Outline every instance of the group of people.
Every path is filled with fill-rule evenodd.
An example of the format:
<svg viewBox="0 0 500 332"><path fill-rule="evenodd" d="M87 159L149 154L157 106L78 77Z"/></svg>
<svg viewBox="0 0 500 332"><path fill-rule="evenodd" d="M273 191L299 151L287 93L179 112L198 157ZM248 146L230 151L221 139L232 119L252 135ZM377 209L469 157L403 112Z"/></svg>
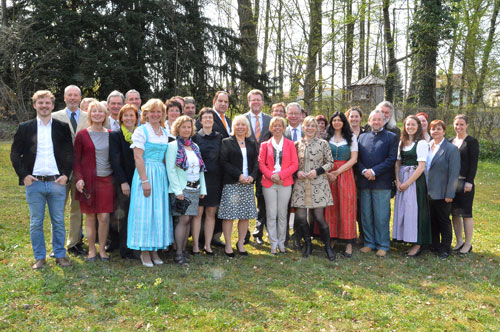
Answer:
<svg viewBox="0 0 500 332"><path fill-rule="evenodd" d="M251 90L247 96L249 112L230 119L226 114L229 107L229 94L222 90L215 94L212 107L203 107L196 116L196 104L192 97L174 97L166 101L151 98L143 105L138 91L111 92L105 102L82 97L79 87L71 85L64 90L65 109L53 113L55 96L48 90L37 91L32 98L37 117L19 125L12 144L11 159L21 185L25 186L30 213L30 233L35 259L34 269L42 268L47 262L43 228L44 211L47 203L52 223L52 255L60 266L68 266L72 263L66 256L64 214L65 201L71 199L69 229L66 247L73 255L86 255L87 262L110 260L109 251L119 248L122 259L139 257L145 267L163 264L159 250L174 251L174 261L181 265L188 264L187 244L189 236L193 238L191 254L214 255L213 245L223 246L225 256L248 255L244 245L250 241L249 221L256 218L256 227L252 234L257 245L263 243L263 231L267 230L271 254L286 253L289 240L307 257L313 253L312 239L316 236L323 242L327 259L335 260L334 244L344 242L343 255L348 258L353 255L353 245L359 235L364 244L360 251L366 253L376 249L376 256L384 257L390 247L391 196L395 193L393 240L413 244L406 255L416 258L427 244L443 259L451 253L452 229L450 218L452 213L457 243L454 249L464 254L472 250L472 209L479 148L477 140L467 135L467 117L459 114L454 121L456 136L448 142L445 138L446 124L440 120L429 122L426 113L408 116L404 121L402 131L396 125L393 105L383 101L369 114L367 126L362 126L363 113L356 106L344 113L336 111L328 121L323 115L309 117L298 102L272 104L271 115L264 113L264 94L259 90ZM234 251L231 239L234 220L238 220L238 237ZM88 251L81 245L84 234L88 242ZM85 232L82 231L82 214L85 214Z"/></svg>

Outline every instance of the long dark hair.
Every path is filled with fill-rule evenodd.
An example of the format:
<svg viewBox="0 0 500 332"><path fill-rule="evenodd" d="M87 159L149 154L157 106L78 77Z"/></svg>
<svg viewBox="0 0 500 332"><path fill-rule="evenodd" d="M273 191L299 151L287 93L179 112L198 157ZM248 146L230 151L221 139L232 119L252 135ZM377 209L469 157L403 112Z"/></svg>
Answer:
<svg viewBox="0 0 500 332"><path fill-rule="evenodd" d="M423 132L421 123L417 116L413 115L410 115L404 119L403 123L403 127L401 135L400 154L402 151L403 147L405 147L408 143L410 139L409 136L408 132L406 130L406 125L407 121L411 119L416 121L418 127L413 139L414 143L418 143L419 141L423 139Z"/></svg>
<svg viewBox="0 0 500 332"><path fill-rule="evenodd" d="M352 142L352 136L353 134L350 128L350 126L345 115L342 113L338 111L336 111L332 116L330 119L326 134L326 140L328 141L334 136L335 132L335 131L332 125L332 122L335 117L340 117L343 123L343 126L341 130L342 137L347 141L347 142L349 146Z"/></svg>

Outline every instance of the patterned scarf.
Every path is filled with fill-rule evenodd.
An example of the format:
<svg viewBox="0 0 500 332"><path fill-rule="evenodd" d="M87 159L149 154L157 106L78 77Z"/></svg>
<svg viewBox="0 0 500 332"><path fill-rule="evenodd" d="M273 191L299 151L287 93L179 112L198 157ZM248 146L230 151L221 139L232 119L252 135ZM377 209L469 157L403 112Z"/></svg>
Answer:
<svg viewBox="0 0 500 332"><path fill-rule="evenodd" d="M132 144L132 136L133 132L130 132L122 123L121 128L125 141L131 144ZM135 126L134 129L135 131Z"/></svg>
<svg viewBox="0 0 500 332"><path fill-rule="evenodd" d="M179 136L176 138L177 142L178 149L176 157L176 165L184 170L188 170L188 164L185 146L190 146L195 153L199 160L200 166L200 172L206 172L206 168L197 145L192 143L191 139L185 140Z"/></svg>

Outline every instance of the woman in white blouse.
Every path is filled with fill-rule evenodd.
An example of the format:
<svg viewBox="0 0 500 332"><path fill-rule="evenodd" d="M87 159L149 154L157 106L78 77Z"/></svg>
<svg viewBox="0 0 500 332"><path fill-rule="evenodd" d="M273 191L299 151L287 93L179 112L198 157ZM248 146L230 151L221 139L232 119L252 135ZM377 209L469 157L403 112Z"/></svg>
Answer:
<svg viewBox="0 0 500 332"><path fill-rule="evenodd" d="M432 243L430 218L425 175L426 161L429 148L428 144L424 138L420 119L413 115L410 115L404 120L402 133L398 151L398 157L395 166L395 171L397 190L395 201L395 209L393 223L393 240L414 244L408 252L406 256L413 257L418 256L421 252L421 246Z"/></svg>

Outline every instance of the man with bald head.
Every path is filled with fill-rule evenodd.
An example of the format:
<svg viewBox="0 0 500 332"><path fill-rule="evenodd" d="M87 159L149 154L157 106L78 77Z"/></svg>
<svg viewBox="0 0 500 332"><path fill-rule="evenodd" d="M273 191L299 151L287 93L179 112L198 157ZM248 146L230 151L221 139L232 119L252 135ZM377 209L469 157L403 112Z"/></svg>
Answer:
<svg viewBox="0 0 500 332"><path fill-rule="evenodd" d="M62 121L68 124L70 129L73 143L77 132L88 127L87 117L87 113L80 110L79 107L82 97L80 88L75 85L68 85L64 91L64 100L66 105L65 109L52 113L52 118ZM66 243L68 252L74 255L79 255L86 256L87 254L82 245L82 214L81 214L79 201L75 200L76 184L75 178L71 176L66 186L66 202L70 197L70 219L67 243Z"/></svg>

